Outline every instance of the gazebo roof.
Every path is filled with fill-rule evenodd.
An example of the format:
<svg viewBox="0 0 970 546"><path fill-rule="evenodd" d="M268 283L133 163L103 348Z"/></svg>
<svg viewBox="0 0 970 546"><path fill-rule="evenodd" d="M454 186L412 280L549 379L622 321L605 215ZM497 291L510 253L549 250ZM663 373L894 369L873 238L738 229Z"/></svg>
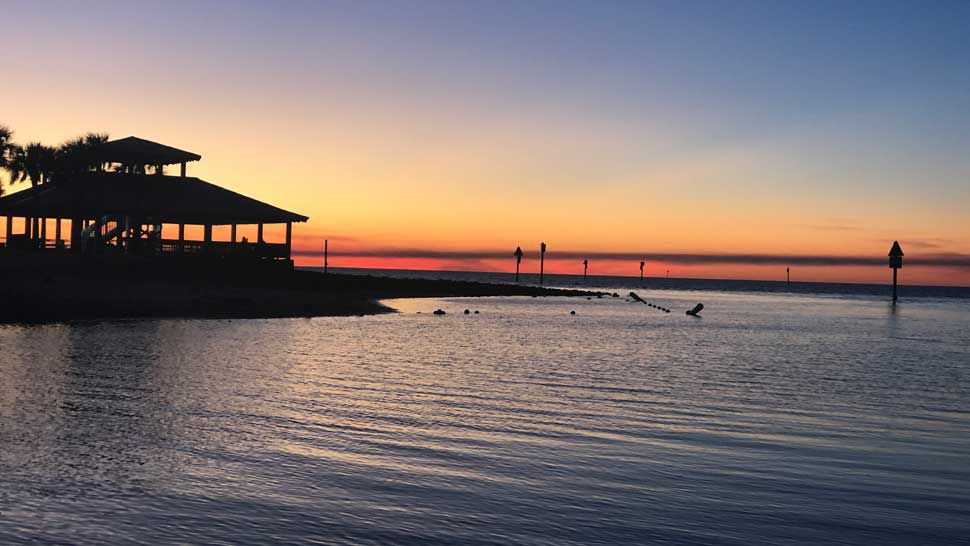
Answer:
<svg viewBox="0 0 970 546"><path fill-rule="evenodd" d="M92 172L74 176L56 183L37 186L0 198L0 215L58 218L94 218L106 215L124 215L141 218L146 222L225 225L238 224L305 222L308 217L284 210L196 178L153 175Z"/></svg>
<svg viewBox="0 0 970 546"><path fill-rule="evenodd" d="M107 142L97 147L92 153L95 159L104 163L114 163L148 165L168 165L201 160L200 155L155 142L132 136Z"/></svg>

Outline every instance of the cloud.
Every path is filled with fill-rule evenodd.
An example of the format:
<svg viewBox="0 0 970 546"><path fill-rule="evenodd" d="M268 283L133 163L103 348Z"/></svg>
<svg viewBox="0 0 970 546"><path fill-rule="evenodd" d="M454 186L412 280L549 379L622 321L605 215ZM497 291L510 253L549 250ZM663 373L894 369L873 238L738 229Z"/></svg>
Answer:
<svg viewBox="0 0 970 546"><path fill-rule="evenodd" d="M332 235L294 235L294 241L313 241L315 244L318 240L322 245L324 240L328 240L333 243L352 244L360 244L360 239L352 236Z"/></svg>
<svg viewBox="0 0 970 546"><path fill-rule="evenodd" d="M786 265L817 266L888 266L888 257L881 255L854 256L822 255L741 254L697 253L604 252L567 251L548 251L546 260L603 260L660 262L685 265ZM456 261L471 261L512 259L512 252L487 250L454 251L450 250L431 250L411 248L370 248L366 249L342 249L330 251L331 256L350 257L429 259ZM970 254L950 253L937 253L907 256L905 265L970 268ZM302 251L293 252L298 256L321 256L323 251ZM538 252L526 252L526 259L538 259Z"/></svg>
<svg viewBox="0 0 970 546"><path fill-rule="evenodd" d="M828 224L807 224L802 226L810 229L824 231L850 232L851 231L862 231L865 229L858 226L850 225Z"/></svg>
<svg viewBox="0 0 970 546"><path fill-rule="evenodd" d="M937 238L929 238L925 239L907 239L900 242L908 247L927 249L937 249L949 246L951 247L957 244L955 241L947 239Z"/></svg>

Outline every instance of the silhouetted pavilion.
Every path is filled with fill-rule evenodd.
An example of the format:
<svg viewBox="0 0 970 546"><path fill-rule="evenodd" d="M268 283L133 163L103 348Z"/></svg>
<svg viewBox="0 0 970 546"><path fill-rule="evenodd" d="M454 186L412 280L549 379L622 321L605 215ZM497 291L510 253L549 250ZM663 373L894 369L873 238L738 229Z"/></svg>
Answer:
<svg viewBox="0 0 970 546"><path fill-rule="evenodd" d="M25 251L41 250L90 254L149 255L192 255L224 258L233 257L291 262L292 223L308 221L308 217L284 210L199 179L186 176L186 163L201 160L200 155L135 137L130 137L104 143L93 151L89 163L93 167L78 173L59 176L55 182L43 184L0 198L0 216L6 216L5 249ZM266 243L263 238L263 227L268 224L285 224L285 243ZM256 242L237 241L237 228L240 224L257 226ZM227 241L212 241L213 226L231 226L231 239ZM202 225L203 241L186 240L185 225ZM162 237L162 224L178 225L178 239L166 239ZM46 232L47 220L55 220L55 238L49 241ZM23 234L13 234L14 218L24 218ZM173 165L180 165L180 176L164 175L164 168ZM62 221L70 221L69 236L62 240ZM33 218L43 219L37 232L31 228Z"/></svg>

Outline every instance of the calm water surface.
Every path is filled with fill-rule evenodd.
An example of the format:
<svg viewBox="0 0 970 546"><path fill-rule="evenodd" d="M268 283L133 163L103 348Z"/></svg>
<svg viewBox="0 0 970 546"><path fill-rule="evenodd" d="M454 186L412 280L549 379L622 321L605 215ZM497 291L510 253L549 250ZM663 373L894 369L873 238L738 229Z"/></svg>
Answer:
<svg viewBox="0 0 970 546"><path fill-rule="evenodd" d="M619 299L502 298L394 301L402 313L375 317L268 320L157 320L0 327L0 544L104 544L109 543L302 544L970 544L970 303L957 299L922 299L891 310L882 298L699 293L666 290L642 293L650 301L674 309L670 315ZM700 320L682 314L699 299L708 307ZM439 306L450 313L442 318L429 313Z"/></svg>

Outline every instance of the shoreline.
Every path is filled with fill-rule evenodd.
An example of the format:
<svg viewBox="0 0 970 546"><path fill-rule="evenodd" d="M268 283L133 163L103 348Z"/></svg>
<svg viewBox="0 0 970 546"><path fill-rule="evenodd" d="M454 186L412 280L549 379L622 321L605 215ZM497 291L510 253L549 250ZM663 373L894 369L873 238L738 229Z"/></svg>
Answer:
<svg viewBox="0 0 970 546"><path fill-rule="evenodd" d="M233 271L225 266L190 270L148 271L143 269L93 268L46 271L0 271L0 324L35 324L90 320L173 318L281 318L327 316L359 316L398 312L383 304L382 300L409 298L510 296L556 296L575 297L596 295L593 291L555 289L532 286L449 280L411 279L292 270Z"/></svg>

